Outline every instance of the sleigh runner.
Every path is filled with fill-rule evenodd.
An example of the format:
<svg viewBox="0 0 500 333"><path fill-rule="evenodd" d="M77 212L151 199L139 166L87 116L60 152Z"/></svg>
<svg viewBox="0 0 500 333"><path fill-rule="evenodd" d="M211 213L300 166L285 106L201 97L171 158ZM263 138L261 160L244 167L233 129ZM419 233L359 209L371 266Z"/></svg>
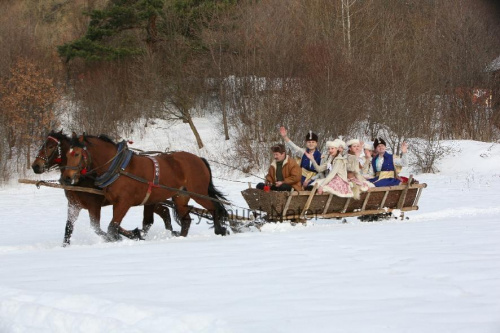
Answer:
<svg viewBox="0 0 500 333"><path fill-rule="evenodd" d="M406 211L418 210L418 202L423 189L428 186L424 184L412 184L412 176L407 184L388 187L374 187L362 193L359 200L339 197L332 194L317 194L315 188L311 191L303 191L279 192L275 191L267 192L257 189L249 188L241 192L248 205L250 210L265 212L264 219L272 222L288 220L301 221L312 218L320 218L324 219L331 218L359 217L363 220L373 220L379 217L390 215L392 211L397 210L401 211L401 218Z"/></svg>

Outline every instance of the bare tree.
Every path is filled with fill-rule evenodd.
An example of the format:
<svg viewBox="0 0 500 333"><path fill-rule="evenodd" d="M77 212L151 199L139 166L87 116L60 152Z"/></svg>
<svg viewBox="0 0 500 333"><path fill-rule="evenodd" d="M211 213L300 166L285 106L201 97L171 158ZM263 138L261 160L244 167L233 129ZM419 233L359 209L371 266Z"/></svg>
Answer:
<svg viewBox="0 0 500 333"><path fill-rule="evenodd" d="M184 122L189 124L190 128L194 135L199 148L203 148L204 145L200 135L194 123L191 112L196 105L197 98L200 94L194 89L199 87L199 82L192 82L197 81L196 79L192 80L179 78L176 80L170 80L170 84L171 86L164 105L164 117L168 120L181 120Z"/></svg>

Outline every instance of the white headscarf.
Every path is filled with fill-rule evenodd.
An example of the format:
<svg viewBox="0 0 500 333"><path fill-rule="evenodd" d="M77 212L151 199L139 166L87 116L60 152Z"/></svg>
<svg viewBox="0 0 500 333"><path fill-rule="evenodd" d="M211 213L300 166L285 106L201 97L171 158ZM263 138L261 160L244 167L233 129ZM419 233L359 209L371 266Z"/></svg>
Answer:
<svg viewBox="0 0 500 333"><path fill-rule="evenodd" d="M348 141L347 144L348 147L354 144L360 144L360 141L357 139L352 139Z"/></svg>
<svg viewBox="0 0 500 333"><path fill-rule="evenodd" d="M327 141L326 143L326 147L328 148L332 147L336 148L345 147L345 142L339 139L335 139L334 141Z"/></svg>

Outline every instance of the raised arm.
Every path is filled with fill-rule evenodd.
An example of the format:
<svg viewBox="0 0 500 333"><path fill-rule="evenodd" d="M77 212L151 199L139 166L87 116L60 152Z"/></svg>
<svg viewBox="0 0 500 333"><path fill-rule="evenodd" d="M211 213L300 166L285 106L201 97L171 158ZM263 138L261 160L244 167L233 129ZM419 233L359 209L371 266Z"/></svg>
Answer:
<svg viewBox="0 0 500 333"><path fill-rule="evenodd" d="M312 163L313 166L318 173L321 172L325 171L327 169L329 161L329 157L327 155L326 159L321 162L321 166L320 164L319 166L314 158L314 156L312 153L304 152L304 153L309 159Z"/></svg>
<svg viewBox="0 0 500 333"><path fill-rule="evenodd" d="M291 141L287 135L287 131L285 127L281 127L280 130L280 134L283 138L285 142L287 148L289 148L292 152L293 155L300 157L305 153L305 149L302 148L298 146Z"/></svg>
<svg viewBox="0 0 500 333"><path fill-rule="evenodd" d="M408 165L408 153L407 155L408 149L408 144L405 142L404 141L401 145L401 156L395 157L394 158L394 163L396 166L407 167Z"/></svg>

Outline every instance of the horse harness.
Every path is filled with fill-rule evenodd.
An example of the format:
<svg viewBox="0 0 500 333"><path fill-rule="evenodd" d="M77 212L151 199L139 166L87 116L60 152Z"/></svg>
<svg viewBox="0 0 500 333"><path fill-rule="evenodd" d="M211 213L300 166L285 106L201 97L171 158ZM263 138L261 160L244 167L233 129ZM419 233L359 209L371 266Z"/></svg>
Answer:
<svg viewBox="0 0 500 333"><path fill-rule="evenodd" d="M162 187L159 183L160 171L159 164L156 158L151 156L145 156L148 158L153 162L154 168L154 177L152 183L151 181L147 181L148 187L147 193L144 199L141 203L140 205L144 205L146 203L150 196L153 188L158 188ZM145 180L121 169L119 172L124 175L135 180L142 182Z"/></svg>
<svg viewBox="0 0 500 333"><path fill-rule="evenodd" d="M57 155L53 162L56 164L60 164L62 160L61 145L61 141L56 138L52 136L48 136L47 139L49 139L57 143L57 148L52 151L51 155L47 157L47 156L44 157L39 154L37 154L36 158L38 158L44 161L45 161L45 166L47 167L50 161L57 151ZM46 153L46 144L45 142L41 148L40 147L39 153L43 148Z"/></svg>
<svg viewBox="0 0 500 333"><path fill-rule="evenodd" d="M95 179L95 185L102 189L114 183L122 174L139 181L144 182L142 178L137 177L130 173L125 171L131 160L134 153L128 148L126 140L118 143L117 148L118 152L111 161L111 165L105 173ZM146 195L140 205L144 205L150 197L153 187L159 187L159 181L160 171L159 164L156 158L151 156L145 156L153 162L154 170L154 174L153 181L146 181L148 188Z"/></svg>
<svg viewBox="0 0 500 333"><path fill-rule="evenodd" d="M159 183L160 171L159 163L155 157L149 156L145 156L152 160L154 167L154 174L153 181L149 181L126 171L125 170L129 164L134 153L128 147L126 141L121 141L117 146L118 153L107 163L111 162L111 164L107 171L102 175L96 178L95 185L102 189L110 185L118 179L122 175L126 176L142 183L148 184L148 190L144 199L140 205L144 205L150 197L153 188L159 188L185 195L198 197L223 204L230 205L232 204L228 201L215 199L211 197L177 188L168 187ZM83 156L85 161L81 161L89 166L90 156L85 147ZM78 167L65 167L67 168L82 169L82 165ZM92 171L101 167L96 167L90 171ZM84 167L83 170L87 170Z"/></svg>
<svg viewBox="0 0 500 333"><path fill-rule="evenodd" d="M192 192L182 189L174 188L159 184L159 177L160 173L159 168L159 164L155 157L145 156L152 160L155 167L154 177L153 182L125 171L125 169L129 164L134 153L130 150L128 148L126 141L121 141L117 146L118 153L110 160L104 164L93 169L89 173L111 162L112 164L104 174L96 178L95 185L100 188L104 188L110 185L119 178L120 175L124 175L135 180L149 185L147 194L141 205L143 205L149 198L152 188L159 188L170 191L189 196L194 196L227 205L233 205L229 201L212 198L213 197ZM83 149L83 159L78 167L72 167L66 166L63 168L78 170L82 174L82 170L86 172L86 165L90 165L91 156L87 151L86 146Z"/></svg>

